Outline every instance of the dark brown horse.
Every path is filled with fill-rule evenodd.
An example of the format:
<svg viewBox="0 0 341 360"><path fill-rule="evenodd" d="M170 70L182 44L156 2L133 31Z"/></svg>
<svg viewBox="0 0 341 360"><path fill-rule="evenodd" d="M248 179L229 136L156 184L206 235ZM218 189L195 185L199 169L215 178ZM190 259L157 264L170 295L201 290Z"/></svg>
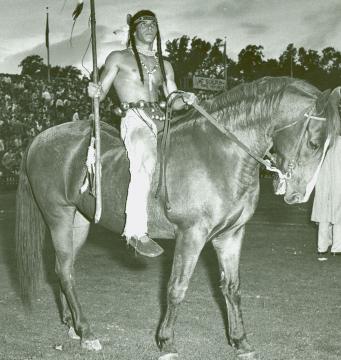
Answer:
<svg viewBox="0 0 341 360"><path fill-rule="evenodd" d="M239 262L245 223L254 215L259 193L259 163L219 129L228 128L255 156L263 157L271 147L277 167L286 175L285 201L292 204L308 199L307 187L320 163L327 138L332 142L339 129L340 119L337 110L340 93L339 89L323 93L304 81L287 78L265 78L249 84L243 84L202 105L218 121L218 128L193 109L173 125L171 132L171 150L167 164L167 182L170 210L165 209L162 196L159 200L150 196L149 227L151 236L157 238L176 238L173 266L168 286L167 310L158 334L158 342L162 352L161 359L173 359L178 357L174 342L174 326L179 305L183 300L200 253L206 243L212 241L217 254L221 275L221 288L226 301L229 324L229 340L241 358L254 358L254 353L246 338L240 305ZM74 263L77 253L87 238L90 222L94 214L94 198L87 192L81 195L80 191L85 175L84 167L89 141L90 128L88 122L72 122L50 128L36 137L29 147L23 160L17 197L16 240L18 265L23 294L26 299L32 296L39 276L45 225L50 231L56 255L56 272L60 282L63 321L79 335L83 348L99 350L102 346L92 333L76 295L74 271ZM113 127L102 124L102 175L103 211L100 224L117 233L122 233L125 219L124 212L129 176L128 161L122 141ZM307 113L316 116L307 119Z"/></svg>

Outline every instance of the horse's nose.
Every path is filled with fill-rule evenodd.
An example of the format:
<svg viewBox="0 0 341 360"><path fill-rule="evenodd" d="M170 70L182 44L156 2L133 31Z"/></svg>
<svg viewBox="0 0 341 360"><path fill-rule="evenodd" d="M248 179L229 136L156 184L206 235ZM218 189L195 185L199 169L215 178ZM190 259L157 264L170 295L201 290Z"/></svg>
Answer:
<svg viewBox="0 0 341 360"><path fill-rule="evenodd" d="M289 195L285 195L284 200L287 204L291 205L292 204L300 203L302 202L302 198L301 194L297 193L293 193Z"/></svg>

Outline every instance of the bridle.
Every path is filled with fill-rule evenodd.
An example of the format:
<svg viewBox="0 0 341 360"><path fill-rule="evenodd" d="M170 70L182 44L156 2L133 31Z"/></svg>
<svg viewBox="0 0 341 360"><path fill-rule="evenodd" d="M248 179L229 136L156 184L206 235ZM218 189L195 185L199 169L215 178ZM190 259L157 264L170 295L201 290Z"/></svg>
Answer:
<svg viewBox="0 0 341 360"><path fill-rule="evenodd" d="M289 161L287 168L285 172L282 171L277 167L276 162L271 154L267 150L266 156L270 159L270 168L266 168L270 171L277 172L279 180L279 185L275 193L281 195L285 193L286 186L285 181L291 179L294 168L297 166L299 156L303 141L304 135L306 131L311 120L322 121L326 121L326 118L313 115L312 116L314 109L310 109L307 113L306 110L303 115L306 119L304 123L298 139L294 147L293 155ZM280 132L294 126L302 120L301 118L294 122L275 130L274 133ZM273 164L275 165L271 165L271 161Z"/></svg>
<svg viewBox="0 0 341 360"><path fill-rule="evenodd" d="M232 133L224 127L213 117L209 114L198 104L194 103L193 106L195 108L216 127L225 134L232 140L240 147L261 164L265 166L268 171L275 172L280 176L278 177L286 180L290 179L293 171L297 164L298 157L301 149L304 136L305 133L311 120L326 121L326 118L324 118L313 115L313 108L308 113L307 110L304 113L305 121L298 140L295 145L292 158L289 162L287 170L283 174L283 171L278 168L275 161L271 155L268 150L265 155L269 159L265 159L256 155L243 143ZM300 118L294 122L284 126L284 127L275 130L276 133L280 132L293 126L303 120Z"/></svg>
<svg viewBox="0 0 341 360"><path fill-rule="evenodd" d="M286 181L290 179L292 176L293 171L297 164L298 157L301 149L304 136L309 124L310 120L326 121L326 118L313 115L313 109L308 108L304 112L304 118L306 118L298 140L295 145L293 155L289 162L287 170L284 172L277 167L276 163L268 148L263 158L261 157L255 154L242 142L232 133L228 129L223 126L210 114L201 106L195 102L191 105L200 113L214 126L222 133L238 145L242 149L259 163L265 166L266 169L271 172L277 173L279 180L279 185L275 193L282 195L286 192ZM183 96L184 91L177 90L168 95L167 100L166 117L161 146L161 150L160 173L158 187L156 193L156 197L161 189L162 181L165 187L165 200L167 209L170 210L170 205L168 199L166 180L166 162L170 139L169 141L170 120L172 116L172 106L175 100ZM280 132L293 126L303 120L301 118L274 131L276 133Z"/></svg>

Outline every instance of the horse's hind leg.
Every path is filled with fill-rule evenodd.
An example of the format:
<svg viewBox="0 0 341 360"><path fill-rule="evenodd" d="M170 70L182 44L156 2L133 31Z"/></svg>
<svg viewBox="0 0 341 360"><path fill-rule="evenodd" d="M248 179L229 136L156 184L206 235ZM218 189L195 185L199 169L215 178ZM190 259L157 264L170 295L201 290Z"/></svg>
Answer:
<svg viewBox="0 0 341 360"><path fill-rule="evenodd" d="M177 359L178 357L177 351L174 344L174 327L177 315L178 306L180 305L183 300L200 253L205 243L207 231L196 227L188 229L184 232L179 234L176 240L176 244L171 275L168 285L167 300L167 310L158 334L158 341L162 354L159 360L167 359L168 360Z"/></svg>
<svg viewBox="0 0 341 360"><path fill-rule="evenodd" d="M82 214L76 211L74 216L73 227L73 234L72 238L73 248L73 264L75 261L78 253L81 248L85 242L89 233L90 223ZM80 339L80 338L75 331L72 317L68 303L61 286L60 285L59 294L61 309L61 314L62 322L68 326L69 330L68 334L71 338L76 339ZM73 267L71 276L74 278L74 269ZM57 274L59 272L57 268L56 270ZM57 259L56 260L56 264L58 264Z"/></svg>
<svg viewBox="0 0 341 360"><path fill-rule="evenodd" d="M239 267L240 254L242 241L245 231L243 226L236 231L223 233L213 240L213 245L217 254L221 275L221 289L226 301L229 327L229 336L231 344L237 351L238 358L247 359L255 359L255 353L249 344L247 340L242 318L242 314L240 304L241 297L240 292Z"/></svg>
<svg viewBox="0 0 341 360"><path fill-rule="evenodd" d="M65 297L61 296L62 304L62 316L66 322L68 322L67 309L67 304L70 309L76 333L81 337L82 347L91 350L100 350L101 346L98 340L94 338L87 320L83 314L81 307L76 295L74 273L74 264L75 256L86 239L88 232L89 225L84 222L82 227L76 223L80 214L76 213L74 207L63 207L58 214L54 213L53 219L47 219L50 225L51 235L56 253L56 272L60 282L61 290Z"/></svg>

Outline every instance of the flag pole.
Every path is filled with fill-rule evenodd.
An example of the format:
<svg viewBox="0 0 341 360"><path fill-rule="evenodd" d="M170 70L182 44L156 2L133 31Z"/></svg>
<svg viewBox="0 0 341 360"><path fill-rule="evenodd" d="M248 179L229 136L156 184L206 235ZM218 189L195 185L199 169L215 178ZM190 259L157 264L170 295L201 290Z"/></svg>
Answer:
<svg viewBox="0 0 341 360"><path fill-rule="evenodd" d="M49 42L49 18L48 7L46 7L46 26L45 39L45 43L47 50L47 79L49 83L51 81L50 72L50 59Z"/></svg>
<svg viewBox="0 0 341 360"><path fill-rule="evenodd" d="M226 36L223 38L225 38L224 45L224 75L225 87L225 91L227 88L227 65L226 48Z"/></svg>
<svg viewBox="0 0 341 360"><path fill-rule="evenodd" d="M99 99L100 98L96 97L93 99L94 103L94 112L95 134L95 139L96 161L95 171L96 187L96 200L95 223L98 223L101 217L102 207L101 181L101 146L100 131L99 108ZM92 47L93 69L93 82L98 85L98 75L97 60L96 37L96 28L95 9L95 5L94 0L90 0L91 8L91 35Z"/></svg>

